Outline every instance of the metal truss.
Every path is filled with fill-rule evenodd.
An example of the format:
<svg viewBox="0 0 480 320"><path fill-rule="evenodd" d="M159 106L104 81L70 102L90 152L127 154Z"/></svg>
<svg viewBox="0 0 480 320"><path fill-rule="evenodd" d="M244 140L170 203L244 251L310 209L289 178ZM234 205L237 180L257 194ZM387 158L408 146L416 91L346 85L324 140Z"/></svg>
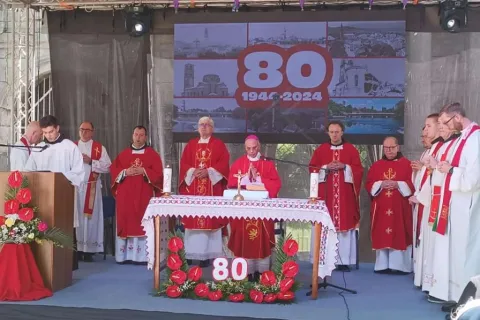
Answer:
<svg viewBox="0 0 480 320"><path fill-rule="evenodd" d="M7 12L8 19L7 30L7 53L6 57L7 69L7 89L4 97L11 110L11 137L12 141L16 141L20 139L25 130L26 125L33 120L38 120L37 103L38 98L37 89L37 77L39 66L39 52L40 30L42 16L40 10L34 10L27 7L21 8L10 8Z"/></svg>

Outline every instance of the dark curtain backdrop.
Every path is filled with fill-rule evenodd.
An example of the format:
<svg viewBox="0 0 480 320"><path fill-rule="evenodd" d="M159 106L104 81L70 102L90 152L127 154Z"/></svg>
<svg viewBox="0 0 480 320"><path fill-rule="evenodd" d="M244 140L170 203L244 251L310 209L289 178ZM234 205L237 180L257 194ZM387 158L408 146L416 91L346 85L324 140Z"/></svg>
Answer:
<svg viewBox="0 0 480 320"><path fill-rule="evenodd" d="M69 138L73 140L78 139L78 127L82 121L92 121L96 129L94 138L104 144L112 161L122 149L128 146L132 135L132 129L137 125L144 125L148 128L147 58L149 43L149 37L133 38L125 34L108 33L102 34L87 34L74 27L89 24L89 21L82 21L81 17L69 24L63 13L51 13L48 17L50 33L50 48L55 114L61 124L61 131Z"/></svg>

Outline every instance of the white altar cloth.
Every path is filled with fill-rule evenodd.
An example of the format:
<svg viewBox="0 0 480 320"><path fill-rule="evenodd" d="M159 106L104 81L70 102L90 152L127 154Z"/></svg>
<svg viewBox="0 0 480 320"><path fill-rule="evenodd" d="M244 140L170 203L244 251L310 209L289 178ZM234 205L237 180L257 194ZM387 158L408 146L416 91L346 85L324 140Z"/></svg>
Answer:
<svg viewBox="0 0 480 320"><path fill-rule="evenodd" d="M318 274L320 278L330 276L335 267L338 241L334 225L329 215L324 201L319 201L313 204L308 203L308 200L300 199L286 199L282 198L262 200L249 200L237 201L220 197L207 197L173 195L167 198L152 198L141 221L147 238L147 249L148 269L152 269L155 262L155 252L151 249L155 247L155 228L154 221L155 217L200 217L235 218L260 219L309 222L321 224L320 245L320 252ZM166 258L162 255L160 261Z"/></svg>

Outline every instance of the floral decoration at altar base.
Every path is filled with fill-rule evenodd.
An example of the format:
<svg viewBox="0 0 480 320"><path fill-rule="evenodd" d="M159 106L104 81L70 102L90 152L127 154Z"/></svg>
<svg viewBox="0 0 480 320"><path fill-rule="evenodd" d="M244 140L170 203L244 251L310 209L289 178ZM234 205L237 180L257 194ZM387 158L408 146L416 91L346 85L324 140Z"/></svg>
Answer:
<svg viewBox="0 0 480 320"><path fill-rule="evenodd" d="M278 303L287 304L295 301L295 293L301 286L295 279L299 271L299 267L296 261L296 255L298 251L298 243L289 236L286 238L280 237L272 254L274 258L272 269L261 274L259 282L250 282L246 280L235 280L230 277L222 281L205 281L202 277L202 269L197 266L189 267L186 261L183 237L181 233L169 235L168 245L167 268L166 268L168 280L163 284L161 290L156 294L161 296L165 295L171 298L184 298L201 299L213 301L219 301L265 303Z"/></svg>
<svg viewBox="0 0 480 320"><path fill-rule="evenodd" d="M38 209L30 204L32 197L27 178L16 170L9 175L7 189L5 193L4 216L0 216L0 301L32 301L52 296L52 292L45 287L31 250L30 243L35 242L41 245L43 241L49 241L59 247L73 247L73 240L59 229L54 227L49 227L46 223L35 217Z"/></svg>

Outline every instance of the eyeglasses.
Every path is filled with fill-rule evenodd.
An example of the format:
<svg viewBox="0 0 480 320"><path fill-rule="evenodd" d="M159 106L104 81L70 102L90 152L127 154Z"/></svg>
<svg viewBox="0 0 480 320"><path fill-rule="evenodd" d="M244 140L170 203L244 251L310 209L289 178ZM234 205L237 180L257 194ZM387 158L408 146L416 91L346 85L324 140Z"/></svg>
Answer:
<svg viewBox="0 0 480 320"><path fill-rule="evenodd" d="M452 119L456 117L456 114L452 116L448 121L444 122L443 121L443 125L447 125Z"/></svg>
<svg viewBox="0 0 480 320"><path fill-rule="evenodd" d="M388 150L392 150L396 148L397 148L397 144L396 146L383 146L384 149Z"/></svg>
<svg viewBox="0 0 480 320"><path fill-rule="evenodd" d="M207 123L201 123L197 126L202 127L211 127L211 125Z"/></svg>
<svg viewBox="0 0 480 320"><path fill-rule="evenodd" d="M91 132L94 130L81 128L79 130L82 132Z"/></svg>

